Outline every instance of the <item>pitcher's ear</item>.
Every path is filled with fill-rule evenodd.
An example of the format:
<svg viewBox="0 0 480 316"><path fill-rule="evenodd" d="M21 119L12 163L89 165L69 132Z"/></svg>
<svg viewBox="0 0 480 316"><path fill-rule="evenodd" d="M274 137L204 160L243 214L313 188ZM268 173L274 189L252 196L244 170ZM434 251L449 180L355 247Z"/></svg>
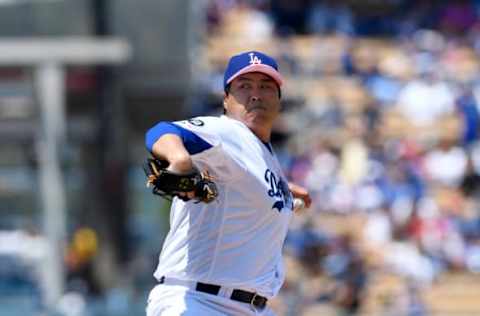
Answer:
<svg viewBox="0 0 480 316"><path fill-rule="evenodd" d="M225 93L223 101L223 114L226 114L227 110L226 111L227 104L226 99L227 95Z"/></svg>

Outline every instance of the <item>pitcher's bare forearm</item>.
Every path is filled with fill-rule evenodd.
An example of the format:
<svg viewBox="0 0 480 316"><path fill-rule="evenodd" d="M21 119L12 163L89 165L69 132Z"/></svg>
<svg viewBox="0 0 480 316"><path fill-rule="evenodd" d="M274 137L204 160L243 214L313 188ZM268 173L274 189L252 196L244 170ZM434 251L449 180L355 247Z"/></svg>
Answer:
<svg viewBox="0 0 480 316"><path fill-rule="evenodd" d="M168 169L171 171L181 173L187 173L193 169L193 164L190 155L184 145L182 139L178 135L172 134L165 134L158 139L154 144L152 148L152 154L157 158L168 161L170 165L169 165Z"/></svg>

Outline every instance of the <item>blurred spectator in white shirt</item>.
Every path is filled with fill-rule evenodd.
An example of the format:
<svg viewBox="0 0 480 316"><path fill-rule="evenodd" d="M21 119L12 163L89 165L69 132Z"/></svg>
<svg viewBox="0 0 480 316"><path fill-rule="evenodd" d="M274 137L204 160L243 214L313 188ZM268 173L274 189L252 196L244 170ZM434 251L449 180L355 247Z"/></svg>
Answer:
<svg viewBox="0 0 480 316"><path fill-rule="evenodd" d="M428 178L437 183L448 186L458 186L465 175L468 158L464 149L448 140L442 140L436 148L426 154L424 163Z"/></svg>
<svg viewBox="0 0 480 316"><path fill-rule="evenodd" d="M452 90L446 82L439 80L432 72L424 74L415 80L410 82L400 91L398 101L398 111L403 114L408 121L416 125L424 125L431 124L444 116L454 113L454 95Z"/></svg>

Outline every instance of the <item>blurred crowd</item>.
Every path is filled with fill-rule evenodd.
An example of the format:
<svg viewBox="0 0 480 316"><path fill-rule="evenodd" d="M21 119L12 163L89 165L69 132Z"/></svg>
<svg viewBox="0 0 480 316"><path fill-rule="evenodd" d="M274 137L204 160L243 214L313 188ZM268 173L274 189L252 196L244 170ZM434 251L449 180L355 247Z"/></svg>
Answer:
<svg viewBox="0 0 480 316"><path fill-rule="evenodd" d="M229 54L242 50L257 49L269 52L280 60L280 67L287 80L284 90L284 112L274 138L278 153L290 179L309 188L314 198L313 207L302 217L295 218L286 246L287 260L293 268L276 306L284 315L298 315L310 305L325 302L336 307L336 311L348 315L365 312L364 301L369 283L381 274L397 275L405 290L403 305L391 309L403 311L393 315L428 315L428 305L422 301L421 289L430 287L442 275L453 271L480 274L480 1L437 2L433 1L387 1L362 7L355 1L243 1L211 0L207 16L209 37L206 53L211 76L205 91L213 96L209 109L217 111L222 66ZM304 297L288 300L306 286Z"/></svg>
<svg viewBox="0 0 480 316"><path fill-rule="evenodd" d="M479 0L462 0L445 2L424 0L417 1L409 0L365 1L345 0L301 0L297 1L279 0L209 0L206 14L208 31L211 34L236 26L228 25L231 13L236 14L241 11L249 17L252 30L262 34L269 29L273 30L276 35L292 35L338 33L347 34L355 36L383 36L394 37L410 34L419 29L437 29L447 35L464 35L472 30L477 22L477 17L480 4Z"/></svg>

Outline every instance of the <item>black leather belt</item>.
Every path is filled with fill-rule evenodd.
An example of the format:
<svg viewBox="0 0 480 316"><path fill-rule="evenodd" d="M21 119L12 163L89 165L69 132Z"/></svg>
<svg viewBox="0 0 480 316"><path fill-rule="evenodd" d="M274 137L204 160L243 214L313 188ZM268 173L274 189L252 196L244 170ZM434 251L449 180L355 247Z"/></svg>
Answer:
<svg viewBox="0 0 480 316"><path fill-rule="evenodd" d="M230 299L244 303L248 303L257 308L261 309L265 308L268 299L256 293L246 291L238 289L234 289L231 294ZM211 284L197 282L195 288L196 291L202 292L214 295L218 295L222 286ZM161 277L158 283L163 284L165 281L165 277Z"/></svg>

